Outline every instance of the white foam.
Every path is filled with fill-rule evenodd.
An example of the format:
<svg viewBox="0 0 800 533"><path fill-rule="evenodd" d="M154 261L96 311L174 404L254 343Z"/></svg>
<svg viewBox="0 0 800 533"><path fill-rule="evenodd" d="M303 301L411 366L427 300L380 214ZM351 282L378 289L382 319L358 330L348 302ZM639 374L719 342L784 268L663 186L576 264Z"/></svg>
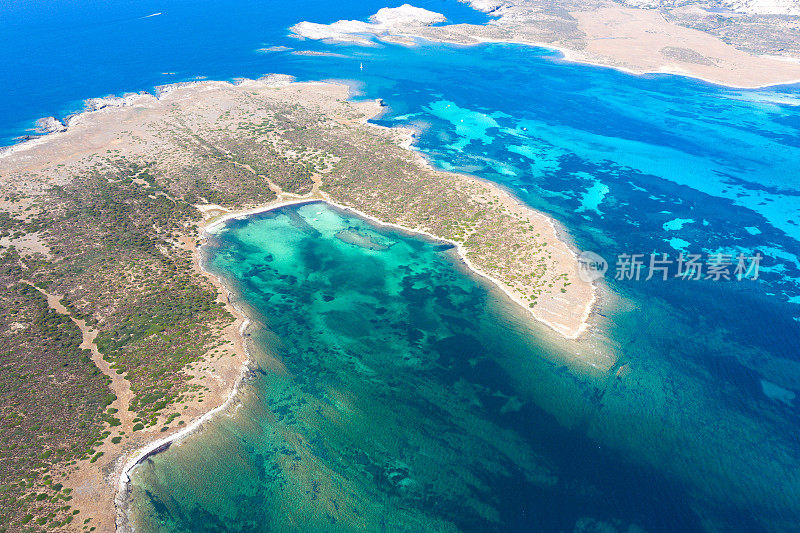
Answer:
<svg viewBox="0 0 800 533"><path fill-rule="evenodd" d="M738 12L750 14L792 15L800 15L800 0L724 0L723 3L731 9Z"/></svg>

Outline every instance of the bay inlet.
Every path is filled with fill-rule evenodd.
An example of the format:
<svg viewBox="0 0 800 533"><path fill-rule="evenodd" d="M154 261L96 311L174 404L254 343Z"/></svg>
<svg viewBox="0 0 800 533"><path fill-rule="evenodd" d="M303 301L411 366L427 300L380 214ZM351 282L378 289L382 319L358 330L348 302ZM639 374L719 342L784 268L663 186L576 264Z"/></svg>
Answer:
<svg viewBox="0 0 800 533"><path fill-rule="evenodd" d="M231 219L212 233L204 250L206 268L224 280L237 304L252 316L246 335L255 372L240 388L235 406L161 453L149 457L131 472L131 519L136 531L270 531L378 529L410 531L564 529L580 523L640 524L650 530L696 529L698 518L688 505L682 487L650 468L637 465L579 430L598 408L610 377L576 369L569 356L570 341L554 342L530 315L460 265L452 246L386 228L324 203L313 202ZM657 504L668 511L669 517L651 513Z"/></svg>

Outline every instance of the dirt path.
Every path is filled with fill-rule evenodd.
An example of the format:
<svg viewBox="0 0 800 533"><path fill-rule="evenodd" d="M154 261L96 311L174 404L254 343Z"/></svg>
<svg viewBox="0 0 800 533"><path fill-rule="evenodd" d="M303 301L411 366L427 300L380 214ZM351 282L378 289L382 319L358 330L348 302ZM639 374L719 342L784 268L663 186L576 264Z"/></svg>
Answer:
<svg viewBox="0 0 800 533"><path fill-rule="evenodd" d="M69 472L66 485L72 488L72 506L80 510L82 518L93 517L90 526L95 527L97 532L115 531L113 498L116 489L115 462L119 458L121 444L113 444L109 438L94 450L103 454L92 463L87 460L79 462L76 470ZM83 339L80 348L91 351L91 359L98 368L111 379L110 388L117 399L109 406L118 410L114 415L122 424L113 428L105 426L114 435L123 432L127 435L131 434L136 414L128 409L134 396L129 382L106 362L94 343L99 331L88 326L84 320L74 317L60 301L61 297L51 294L27 281L22 281L36 289L47 298L47 302L50 308L61 314L69 317L81 330ZM72 525L77 529L84 520L79 520Z"/></svg>
<svg viewBox="0 0 800 533"><path fill-rule="evenodd" d="M277 201L284 200L311 198L315 198L321 196L320 187L322 183L322 179L320 175L316 173L311 176L311 179L313 183L310 193L300 194L285 192L280 186L275 183L267 176L262 174L258 174L250 165L233 161L234 165L244 168L258 177L264 179L268 186L277 196Z"/></svg>
<svg viewBox="0 0 800 533"><path fill-rule="evenodd" d="M279 198L283 196L284 192L280 186L275 183L265 175L258 174L250 165L234 161L233 162L234 165L244 168L253 174L260 178L264 179L268 186Z"/></svg>
<svg viewBox="0 0 800 533"><path fill-rule="evenodd" d="M118 398L110 405L119 411L114 415L121 420L123 425L127 422L131 422L135 415L128 410L133 396L129 381L119 374L103 358L94 342L99 332L88 326L84 320L75 318L61 302L62 298L47 292L29 282L23 282L35 288L46 297L49 307L61 314L69 317L81 330L83 339L80 347L91 351L91 359L98 368L111 379L110 389Z"/></svg>

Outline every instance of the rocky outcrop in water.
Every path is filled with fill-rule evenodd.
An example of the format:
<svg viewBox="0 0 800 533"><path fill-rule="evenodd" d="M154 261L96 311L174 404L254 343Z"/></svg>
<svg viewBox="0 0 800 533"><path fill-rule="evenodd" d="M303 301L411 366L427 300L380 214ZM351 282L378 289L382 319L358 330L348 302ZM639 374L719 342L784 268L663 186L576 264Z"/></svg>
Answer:
<svg viewBox="0 0 800 533"><path fill-rule="evenodd" d="M46 134L64 131L67 129L66 125L59 120L52 116L41 118L35 122L35 130L37 134Z"/></svg>

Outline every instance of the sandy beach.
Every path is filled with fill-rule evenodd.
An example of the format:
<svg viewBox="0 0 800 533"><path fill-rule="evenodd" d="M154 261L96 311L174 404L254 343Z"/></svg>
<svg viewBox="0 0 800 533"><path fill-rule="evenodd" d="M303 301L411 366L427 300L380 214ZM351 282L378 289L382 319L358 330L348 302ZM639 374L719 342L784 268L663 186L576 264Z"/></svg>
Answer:
<svg viewBox="0 0 800 533"><path fill-rule="evenodd" d="M316 201L321 201L369 220L379 226L394 228L410 234L423 235L428 238L446 243L455 247L461 260L472 273L488 281L511 300L536 319L554 330L567 339L577 339L586 331L596 300L596 288L592 284L590 303L583 306L583 312L578 323L566 323L558 318L562 316L555 311L529 307L520 293L515 291L502 281L483 271L471 261L469 253L462 243L441 237L424 230L411 228L397 224L385 222L371 215L349 206L336 202L323 193L320 198L306 198L283 200L264 206L241 212L232 212L215 219L204 230L212 232L228 220L266 212L287 206L303 204ZM534 212L507 193L504 197L504 204L508 209L518 211L520 215L536 219L530 215ZM543 222L549 225L554 235L556 231L551 219L545 216ZM578 259L576 253L567 247L577 265Z"/></svg>

